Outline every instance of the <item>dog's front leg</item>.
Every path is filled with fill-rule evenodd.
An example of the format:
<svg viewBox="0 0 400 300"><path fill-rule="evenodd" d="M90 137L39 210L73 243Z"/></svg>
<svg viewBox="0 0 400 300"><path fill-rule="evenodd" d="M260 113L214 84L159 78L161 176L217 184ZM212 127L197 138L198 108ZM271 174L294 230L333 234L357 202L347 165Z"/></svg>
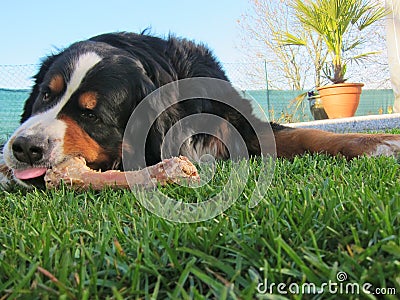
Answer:
<svg viewBox="0 0 400 300"><path fill-rule="evenodd" d="M372 156L396 156L400 154L400 135L382 134L342 134L334 133L313 129L292 129L288 128L275 132L275 137L278 156L288 158L308 152L313 153L324 153L332 155L336 155L340 154L349 159L363 155Z"/></svg>
<svg viewBox="0 0 400 300"><path fill-rule="evenodd" d="M4 162L2 153L0 153L0 190L3 189L3 190L7 189L13 180L12 179L12 171Z"/></svg>

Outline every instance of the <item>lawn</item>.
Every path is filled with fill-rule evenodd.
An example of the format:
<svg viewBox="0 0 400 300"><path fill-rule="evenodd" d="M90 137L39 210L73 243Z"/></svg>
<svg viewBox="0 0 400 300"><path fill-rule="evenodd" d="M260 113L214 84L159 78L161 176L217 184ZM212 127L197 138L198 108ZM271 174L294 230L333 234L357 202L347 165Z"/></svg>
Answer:
<svg viewBox="0 0 400 300"><path fill-rule="evenodd" d="M398 294L384 297L395 300L400 291L400 167L396 158L361 158L348 161L339 157L334 158L321 155L307 155L291 160L277 160L272 183L260 203L251 209L248 204L254 182L249 180L244 191L236 202L222 214L205 221L187 224L171 222L158 217L145 209L130 191L75 192L65 188L49 191L28 191L16 188L10 192L0 191L0 299L244 299L344 299L378 299L383 294ZM162 189L164 194L188 196L189 203L195 196L219 193L217 187L223 186L230 162L218 164L217 174L211 184L193 192L184 187L170 186ZM250 161L251 171L259 169L259 161Z"/></svg>

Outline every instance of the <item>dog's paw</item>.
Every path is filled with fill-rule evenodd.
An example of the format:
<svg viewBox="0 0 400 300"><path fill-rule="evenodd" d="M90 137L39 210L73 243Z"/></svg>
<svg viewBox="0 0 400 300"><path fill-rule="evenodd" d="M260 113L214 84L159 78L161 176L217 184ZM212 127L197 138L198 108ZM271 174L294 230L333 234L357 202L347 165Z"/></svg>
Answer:
<svg viewBox="0 0 400 300"><path fill-rule="evenodd" d="M372 156L396 156L396 157L400 156L400 136L398 135L385 135L380 138L377 142L375 146L368 155Z"/></svg>
<svg viewBox="0 0 400 300"><path fill-rule="evenodd" d="M12 178L12 172L6 165L2 164L0 164L0 190L6 190L9 188L13 181Z"/></svg>

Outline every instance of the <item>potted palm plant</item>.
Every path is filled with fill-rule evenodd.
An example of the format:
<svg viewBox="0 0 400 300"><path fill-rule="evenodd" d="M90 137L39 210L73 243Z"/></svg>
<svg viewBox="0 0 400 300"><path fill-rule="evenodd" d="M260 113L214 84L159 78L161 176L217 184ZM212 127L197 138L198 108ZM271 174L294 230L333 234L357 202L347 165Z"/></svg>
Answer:
<svg viewBox="0 0 400 300"><path fill-rule="evenodd" d="M351 61L359 60L377 52L370 52L349 56L355 49L359 49L366 40L362 34L366 28L383 18L388 12L384 7L380 7L375 1L367 0L293 0L291 4L292 5L301 24L308 28L312 29L317 34L322 37L330 58L324 70L325 75L333 84L316 88L320 95L325 110L330 118L337 118L353 116L358 106L363 83L347 83L345 76L348 64ZM283 33L281 42L285 45L303 45L307 42L289 33Z"/></svg>

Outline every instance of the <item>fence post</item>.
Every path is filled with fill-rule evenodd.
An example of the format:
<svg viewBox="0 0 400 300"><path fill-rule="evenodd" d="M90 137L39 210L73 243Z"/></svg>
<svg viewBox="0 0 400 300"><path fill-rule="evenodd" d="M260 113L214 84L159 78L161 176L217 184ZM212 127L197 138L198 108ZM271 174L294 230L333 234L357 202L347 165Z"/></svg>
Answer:
<svg viewBox="0 0 400 300"><path fill-rule="evenodd" d="M386 7L391 10L391 15L386 19L387 40L388 56L392 87L394 92L395 99L394 104L394 111L398 113L400 112L400 51L400 4L395 0L386 0Z"/></svg>
<svg viewBox="0 0 400 300"><path fill-rule="evenodd" d="M268 115L268 119L271 120L270 111L271 111L270 106L269 88L268 77L267 66L267 62L265 58L264 60L264 69L265 73L266 87L267 103Z"/></svg>

